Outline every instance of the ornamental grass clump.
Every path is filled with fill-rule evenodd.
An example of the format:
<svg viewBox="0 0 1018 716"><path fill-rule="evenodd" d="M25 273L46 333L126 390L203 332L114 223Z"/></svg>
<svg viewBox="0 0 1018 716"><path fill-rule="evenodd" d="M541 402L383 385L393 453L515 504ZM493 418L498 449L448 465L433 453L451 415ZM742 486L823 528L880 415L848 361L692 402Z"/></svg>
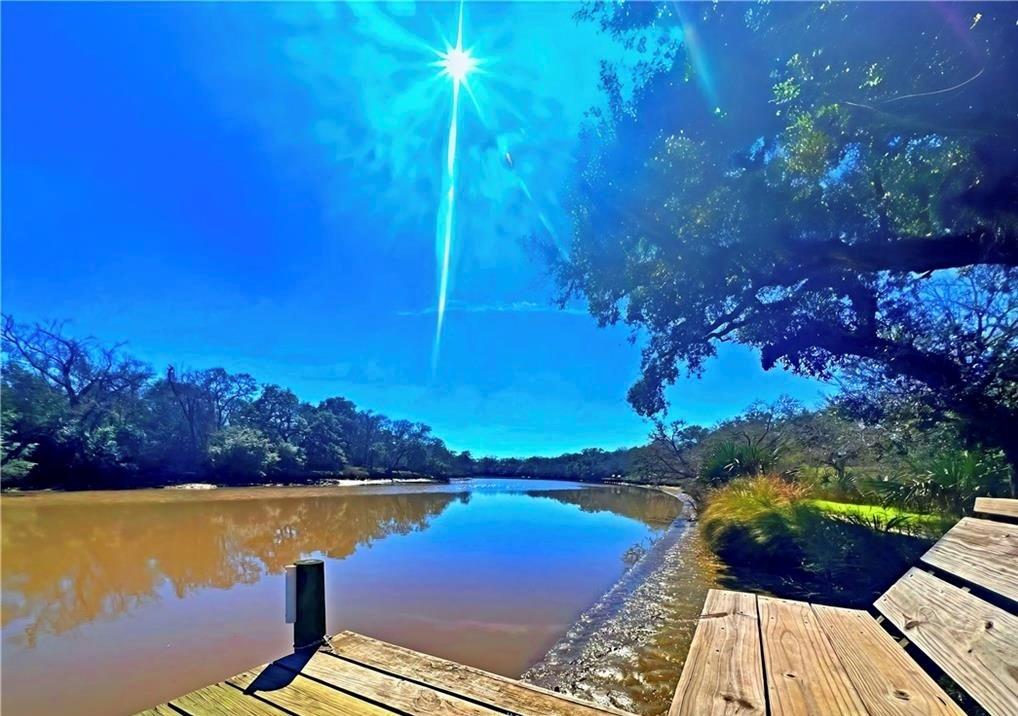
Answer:
<svg viewBox="0 0 1018 716"><path fill-rule="evenodd" d="M701 527L708 542L715 552L731 563L753 563L762 560L799 560L801 556L795 539L793 517L796 507L806 495L804 488L776 476L769 475L737 480L713 492L701 517Z"/></svg>

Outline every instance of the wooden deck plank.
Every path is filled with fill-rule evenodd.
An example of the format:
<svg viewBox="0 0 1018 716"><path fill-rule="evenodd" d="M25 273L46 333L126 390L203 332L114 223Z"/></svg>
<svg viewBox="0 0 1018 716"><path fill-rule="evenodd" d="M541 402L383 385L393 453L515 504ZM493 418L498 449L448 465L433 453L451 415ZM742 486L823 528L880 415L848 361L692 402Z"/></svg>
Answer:
<svg viewBox="0 0 1018 716"><path fill-rule="evenodd" d="M280 716L286 713L278 708L252 697L233 687L225 684L214 684L172 700L170 704L193 716L229 716L234 714L238 716Z"/></svg>
<svg viewBox="0 0 1018 716"><path fill-rule="evenodd" d="M328 648L338 655L402 677L421 681L496 707L526 716L601 716L605 714L630 715L618 710L604 708L532 685L495 674L428 655L352 632L343 632L329 639Z"/></svg>
<svg viewBox="0 0 1018 716"><path fill-rule="evenodd" d="M258 698L296 714L312 714L324 716L390 716L394 712L307 677L288 672L280 678L291 681L280 688L258 690L254 692L255 696L247 696L252 699ZM227 681L242 689L248 689L261 675L264 679L265 670L278 669L282 673L282 668L269 665L231 677Z"/></svg>
<svg viewBox="0 0 1018 716"><path fill-rule="evenodd" d="M975 501L975 512L985 514L1018 519L1018 499L978 497Z"/></svg>
<svg viewBox="0 0 1018 716"><path fill-rule="evenodd" d="M1018 709L1018 618L991 604L922 570L913 568L876 601L876 605L881 613L990 713L1001 716L1014 716Z"/></svg>
<svg viewBox="0 0 1018 716"><path fill-rule="evenodd" d="M133 715L136 716L181 716L180 711L175 710L167 704L162 704Z"/></svg>
<svg viewBox="0 0 1018 716"><path fill-rule="evenodd" d="M779 716L790 715L814 716L818 714L832 715L841 714L854 716L865 715L867 711L808 603L759 596L758 600L767 691L771 713Z"/></svg>
<svg viewBox="0 0 1018 716"><path fill-rule="evenodd" d="M766 709L757 599L753 594L711 589L707 595L688 655L669 712L669 716L765 715Z"/></svg>
<svg viewBox="0 0 1018 716"><path fill-rule="evenodd" d="M394 713L410 716L490 716L495 713L523 716L634 716L621 710L602 707L527 684L345 631L329 640L321 650L291 654L270 664L248 671L142 712L139 716L209 716L227 714L262 716L284 712L291 714L322 714L326 716L387 716Z"/></svg>
<svg viewBox="0 0 1018 716"><path fill-rule="evenodd" d="M1018 602L1018 525L973 518L963 518L921 557L922 561L941 570Z"/></svg>
<svg viewBox="0 0 1018 716"><path fill-rule="evenodd" d="M362 666L324 652L318 652L301 670L301 674L321 681L408 714L436 714L444 716L487 716L505 711L460 698L387 673Z"/></svg>
<svg viewBox="0 0 1018 716"><path fill-rule="evenodd" d="M857 692L871 716L961 716L964 712L905 652L889 634L865 611L823 606L813 604L812 609Z"/></svg>

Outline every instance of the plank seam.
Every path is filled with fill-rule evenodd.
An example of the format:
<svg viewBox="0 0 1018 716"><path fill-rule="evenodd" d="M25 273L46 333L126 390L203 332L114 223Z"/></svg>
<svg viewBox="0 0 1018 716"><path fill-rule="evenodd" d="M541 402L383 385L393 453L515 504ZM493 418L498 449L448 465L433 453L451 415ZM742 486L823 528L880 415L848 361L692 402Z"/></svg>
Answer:
<svg viewBox="0 0 1018 716"><path fill-rule="evenodd" d="M369 703L392 713L400 714L400 716L413 716L415 715L393 706L376 700L372 698L313 676L297 671L296 674L303 677L356 698L367 703Z"/></svg>
<svg viewBox="0 0 1018 716"><path fill-rule="evenodd" d="M866 706L866 702L861 691L860 691L852 677L851 672L847 667L834 643L832 638L824 627L823 622L815 610L813 603L809 603L809 608L818 627L829 646L832 653L845 674L848 682L859 701L869 713L869 709ZM919 664L916 664L917 668L925 672ZM906 651L905 655L909 656Z"/></svg>
<svg viewBox="0 0 1018 716"><path fill-rule="evenodd" d="M298 676L305 678L377 706L392 713L400 714L402 716L415 716L410 713L389 704L377 701L372 698L320 678L289 667L280 665L282 667L294 673ZM383 670L360 664L350 659L345 660L359 666L365 666L374 671L394 677L399 681L407 681L432 690L452 694L441 689L432 687L426 683L404 678L398 675L389 673ZM475 704L510 716L522 716L522 715L478 702ZM469 700L457 695L453 694L462 700ZM327 654L329 652L317 652Z"/></svg>
<svg viewBox="0 0 1018 716"><path fill-rule="evenodd" d="M300 714L268 700L258 695L258 692L249 692L244 688L227 681L221 683L223 686L232 688L239 691L244 695L257 700L271 707L291 716L300 716Z"/></svg>
<svg viewBox="0 0 1018 716"><path fill-rule="evenodd" d="M858 713L864 716L868 716L870 712L851 679L812 607L811 603L805 601L775 598L769 598L776 605L784 604L806 607L804 612L820 634L818 638L811 638L809 632L799 635L798 643L807 644L818 656L823 650L823 646L827 646L832 657L831 668L817 669L812 671L813 683L820 686L821 691L826 691L838 705L840 713L845 713L842 709L849 705L854 709L851 713ZM835 686L842 686L851 703L847 704L835 694L839 689ZM762 611L760 615L761 630L765 629ZM805 624L798 615L794 615L796 623ZM780 638L774 651L782 651ZM774 680L776 694L780 680ZM762 643L765 656L768 648ZM843 678L838 677L838 667ZM797 699L792 697L793 706ZM765 674L768 667L765 663ZM777 703L783 703L780 698ZM776 643L773 640L767 643Z"/></svg>
<svg viewBox="0 0 1018 716"><path fill-rule="evenodd" d="M917 646L890 620L881 615L877 622L883 630L912 661L948 694L952 701L960 706L959 701L951 695L941 682L941 680L946 680L960 691L967 694L966 690L934 661Z"/></svg>
<svg viewBox="0 0 1018 716"><path fill-rule="evenodd" d="M318 652L347 662L394 678L421 686L494 711L509 716L524 716L518 712L469 696L452 691L447 688L416 679L412 677L407 677L367 663L330 651L322 651Z"/></svg>
<svg viewBox="0 0 1018 716"><path fill-rule="evenodd" d="M986 518L1006 524L1018 524L1018 515L1007 513L1005 508L998 507L992 502L983 503L990 506L980 510L979 503L985 500L1004 500L1018 503L1018 500L1011 498L994 498L982 496L976 498L972 513L986 516Z"/></svg>
<svg viewBox="0 0 1018 716"><path fill-rule="evenodd" d="M763 644L764 644L763 623L759 608L759 599L757 594L753 592L753 604L756 614L756 625L758 636L759 653L763 679L764 707L765 714L771 714L772 712L770 701L768 671Z"/></svg>
<svg viewBox="0 0 1018 716"><path fill-rule="evenodd" d="M920 556L920 560L924 568L931 570L939 577L957 586L973 589L976 594L1008 611L1014 612L1018 599L998 591L997 586L981 583L977 578L954 573L948 566L941 566L937 561L949 561L955 551L967 552L974 547L957 533L969 530L969 537L981 538L980 531L989 530L992 534L998 527L1006 530L1003 534L991 535L991 538L1000 538L1007 539L1011 537L1010 531L1005 528L1016 526L999 520L983 519L976 517L966 517L957 523L934 544ZM1002 556L991 553L987 555L991 559L1000 559Z"/></svg>
<svg viewBox="0 0 1018 716"><path fill-rule="evenodd" d="M827 632L814 609L814 605L810 602L810 610L820 630L827 642L838 663L841 667L846 676L847 681L853 690L859 702L865 706L865 701L862 694L852 678L851 673L843 661L829 634Z"/></svg>
<svg viewBox="0 0 1018 716"><path fill-rule="evenodd" d="M1017 602L1009 597L977 583L925 561L925 555L920 559L920 563L914 566L953 586L963 590L982 600L1007 612L1014 614L1018 614Z"/></svg>
<svg viewBox="0 0 1018 716"><path fill-rule="evenodd" d="M952 663L950 658L940 654L935 646L930 644L923 644L921 640L910 639L910 643L922 656L922 661L918 658L913 659L923 666L929 664L929 668L923 668L933 676L936 672L940 673L970 699L972 703L977 704L988 713L1006 713L994 711L995 705L986 706L987 693L980 691L980 687L996 683L983 678L986 670L965 675L966 683L947 672L948 666ZM923 568L917 565L911 569L877 600L878 605L901 583L913 574L924 575L935 582L939 582L950 590L942 590L935 585L927 585L947 595L951 589L965 592L966 596L991 608L1003 612L1004 616L1015 617L1011 612L986 600L964 588L943 579L932 570ZM888 622L896 632L906 633L889 617ZM996 691L991 691L988 696L995 698ZM937 645L946 643L939 639L935 639ZM906 621L905 628L911 628ZM951 699L960 704L956 699Z"/></svg>
<svg viewBox="0 0 1018 716"><path fill-rule="evenodd" d="M464 667L470 675L475 673L498 682L500 685L513 686L555 701L560 701L611 716L635 716L634 714L619 709L609 708L565 694L551 691L530 683L477 669L467 665L450 662L453 666ZM331 645L334 638L325 640L327 648L320 649L320 653L327 654L370 669L406 680L415 681L412 677L406 677L362 661L341 653L342 649ZM407 648L352 632L341 632L399 650ZM509 716L513 716L515 712L507 711L505 707L481 703L481 705L492 707ZM436 690L444 690L444 687L439 687L423 682L418 682ZM424 653L408 651L430 658L440 659ZM456 692L448 691L456 697L470 699Z"/></svg>

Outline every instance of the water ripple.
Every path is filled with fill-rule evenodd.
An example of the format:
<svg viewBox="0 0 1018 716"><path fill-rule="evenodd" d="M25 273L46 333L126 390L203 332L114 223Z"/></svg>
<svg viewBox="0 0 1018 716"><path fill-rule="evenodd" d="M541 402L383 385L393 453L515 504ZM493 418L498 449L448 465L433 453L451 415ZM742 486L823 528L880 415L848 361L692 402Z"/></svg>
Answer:
<svg viewBox="0 0 1018 716"><path fill-rule="evenodd" d="M631 569L596 603L584 612L564 636L541 660L526 671L522 678L531 683L595 702L641 714L666 713L688 650L707 589L717 585L718 564L701 540L693 522L692 506L687 504L687 510Z"/></svg>

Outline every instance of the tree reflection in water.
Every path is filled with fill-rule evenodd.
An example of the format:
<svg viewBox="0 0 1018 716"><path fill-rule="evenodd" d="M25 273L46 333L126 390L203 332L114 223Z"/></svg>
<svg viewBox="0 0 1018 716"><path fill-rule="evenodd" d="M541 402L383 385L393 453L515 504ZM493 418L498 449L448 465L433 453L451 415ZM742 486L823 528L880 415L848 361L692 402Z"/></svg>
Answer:
<svg viewBox="0 0 1018 716"><path fill-rule="evenodd" d="M563 503L577 506L585 512L609 512L636 520L653 529L667 528L682 512L682 503L674 497L658 490L619 485L600 486L596 489L587 488L546 490L528 490L527 494L533 497L549 498Z"/></svg>
<svg viewBox="0 0 1018 716"><path fill-rule="evenodd" d="M117 494L87 493L3 498L2 625L24 619L28 623L15 639L28 647L34 646L40 634L59 635L84 623L117 617L159 598L161 588L168 582L177 598L204 587L226 589L239 584L253 584L266 574L276 574L295 559L315 553L335 560L347 558L359 547L385 537L420 530L455 501L468 501L469 492L407 491L369 494L308 489L265 488L211 493L156 491Z"/></svg>

